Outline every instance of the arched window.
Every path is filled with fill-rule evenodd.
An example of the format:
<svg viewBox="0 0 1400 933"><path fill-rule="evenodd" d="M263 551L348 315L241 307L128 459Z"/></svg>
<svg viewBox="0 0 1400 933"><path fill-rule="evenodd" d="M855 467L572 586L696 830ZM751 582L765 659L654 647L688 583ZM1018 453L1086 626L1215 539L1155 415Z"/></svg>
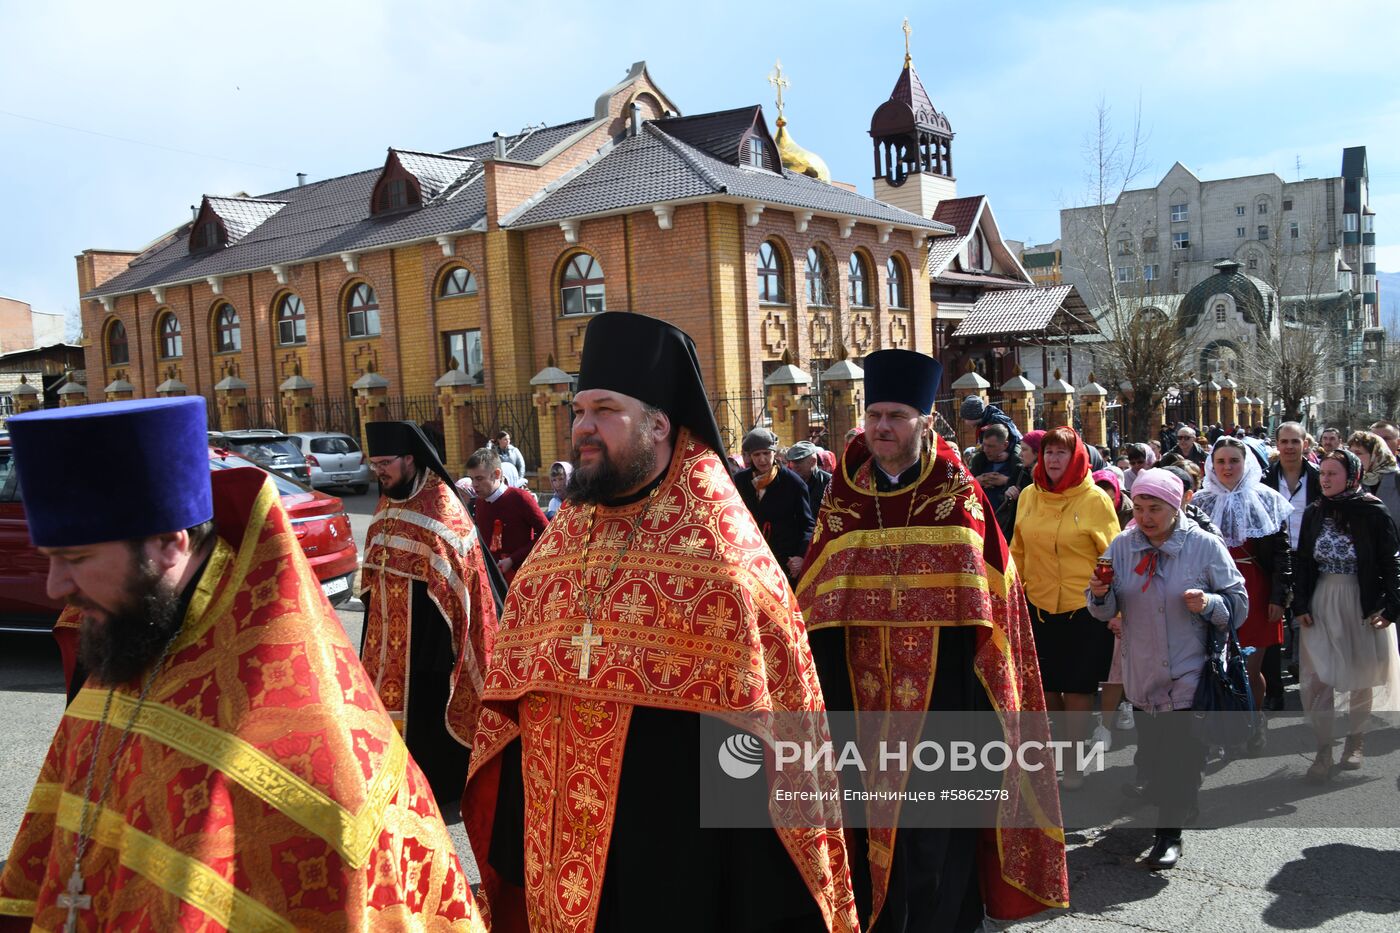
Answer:
<svg viewBox="0 0 1400 933"><path fill-rule="evenodd" d="M561 285L561 300L564 315L570 315L601 312L605 310L605 286L603 270L590 254L580 253L571 258L565 269Z"/></svg>
<svg viewBox="0 0 1400 933"><path fill-rule="evenodd" d="M231 304L223 303L218 309L215 315L215 335L217 351L221 353L241 350L241 328L239 316L235 308Z"/></svg>
<svg viewBox="0 0 1400 933"><path fill-rule="evenodd" d="M127 333L124 325L120 320L112 321L107 333L107 358L108 365L129 364L129 349Z"/></svg>
<svg viewBox="0 0 1400 933"><path fill-rule="evenodd" d="M871 305L869 286L869 276L866 262L859 252L853 252L850 257L849 264L849 298L851 307L867 307Z"/></svg>
<svg viewBox="0 0 1400 933"><path fill-rule="evenodd" d="M770 241L765 241L759 246L757 264L757 285L760 303L783 304L787 302L781 250Z"/></svg>
<svg viewBox="0 0 1400 933"><path fill-rule="evenodd" d="M288 294L279 301L277 316L278 344L284 346L305 344L307 339L306 332L306 317L303 302L296 294Z"/></svg>
<svg viewBox="0 0 1400 933"><path fill-rule="evenodd" d="M361 283L354 288L349 297L347 308L348 333L350 337L376 336L380 334L379 310L376 293L367 284Z"/></svg>
<svg viewBox="0 0 1400 933"><path fill-rule="evenodd" d="M887 261L886 267L887 277L887 303L890 308L908 309L908 285L903 264L892 255Z"/></svg>
<svg viewBox="0 0 1400 933"><path fill-rule="evenodd" d="M442 280L439 297L449 297L475 295L478 291L477 282L472 272L464 267L454 267Z"/></svg>
<svg viewBox="0 0 1400 933"><path fill-rule="evenodd" d="M1227 305L1223 302L1218 302L1214 307L1215 319L1216 323L1223 324L1227 322Z"/></svg>
<svg viewBox="0 0 1400 933"><path fill-rule="evenodd" d="M173 312L166 312L160 319L158 327L160 355L161 359L173 359L182 357L183 351L181 326L179 320Z"/></svg>
<svg viewBox="0 0 1400 933"><path fill-rule="evenodd" d="M828 287L828 266L825 258L821 251L814 246L809 248L806 255L805 275L807 303L814 306L825 306L830 304L830 291Z"/></svg>

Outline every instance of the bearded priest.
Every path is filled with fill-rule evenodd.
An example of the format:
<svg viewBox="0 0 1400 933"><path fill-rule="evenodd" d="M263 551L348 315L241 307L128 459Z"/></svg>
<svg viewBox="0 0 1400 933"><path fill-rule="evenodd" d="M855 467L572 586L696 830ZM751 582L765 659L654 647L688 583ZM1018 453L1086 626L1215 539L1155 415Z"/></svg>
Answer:
<svg viewBox="0 0 1400 933"><path fill-rule="evenodd" d="M831 821L803 827L774 817L766 781L735 782L734 797L757 799L758 828L701 828L699 810L701 717L732 722L749 714L821 711L823 701L790 585L730 479L721 438L706 395L693 342L678 328L640 314L609 312L593 318L585 334L572 430L574 468L565 503L513 580L488 670L463 814L483 878L483 905L496 933L513 930L588 931L853 931L856 920L837 805L826 809ZM823 775L827 790L839 792L833 776Z"/></svg>
<svg viewBox="0 0 1400 933"><path fill-rule="evenodd" d="M482 671L498 621L488 558L471 517L431 442L416 423L405 421L367 423L368 460L379 480L381 495L366 537L359 593L366 612L360 657L381 699L428 778L438 802L450 821L455 822L466 778L469 753L479 708Z"/></svg>
<svg viewBox="0 0 1400 933"><path fill-rule="evenodd" d="M387 929L483 930L472 895L426 780L410 756L303 554L272 481L259 469L209 470L204 399L194 397L97 404L14 416L8 422L31 538L49 562L48 593L81 620L78 652L89 676L59 723L0 879L0 929L67 930ZM92 483L85 469L93 449L105 451L103 482Z"/></svg>
<svg viewBox="0 0 1400 933"><path fill-rule="evenodd" d="M961 722L974 731L956 738L1015 743L1021 738L1048 739L1037 657L1021 585L985 494L947 443L931 430L930 418L942 370L935 360L917 352L891 349L874 352L865 359L865 431L850 442L828 488L797 589L828 709L861 712L859 742L874 745L891 723L925 733ZM1016 919L1067 903L1068 886L1055 771L1011 769L977 791L1006 797L993 812L971 814L968 825L928 825L944 816L902 808L897 797L874 795L865 806L851 859L862 925L876 933L981 929L985 914L997 920ZM948 779L892 770L867 776L865 791L892 792L946 788Z"/></svg>

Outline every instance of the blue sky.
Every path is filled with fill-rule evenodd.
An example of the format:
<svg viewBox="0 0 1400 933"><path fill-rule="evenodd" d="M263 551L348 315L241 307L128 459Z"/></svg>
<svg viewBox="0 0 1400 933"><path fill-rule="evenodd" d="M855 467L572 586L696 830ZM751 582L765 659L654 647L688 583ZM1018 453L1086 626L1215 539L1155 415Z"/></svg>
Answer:
<svg viewBox="0 0 1400 933"><path fill-rule="evenodd" d="M0 292L46 311L77 311L73 256L86 247L136 248L184 221L202 193L261 193L293 185L298 170L320 179L380 165L388 145L441 151L540 122L560 122L589 115L596 95L620 79L631 62L645 58L656 81L687 114L761 102L775 118L768 76L777 57L791 80L786 109L794 139L825 157L835 177L871 191L870 114L888 95L903 62L902 18L910 16L914 65L955 130L954 159L960 194L988 193L1006 236L1040 243L1058 236L1058 209L1084 202L1084 140L1101 97L1125 127L1140 99L1148 143L1143 185L1154 184L1177 159L1206 179L1269 171L1291 178L1339 174L1343 146L1367 145L1381 270L1400 270L1400 84L1392 71L1400 37L1400 5L1383 2L1008 2L906 4L835 2L574 3L419 0L392 3L243 1L236 4L0 0L0 19L10 40L0 63L0 175L8 189L0 219Z"/></svg>

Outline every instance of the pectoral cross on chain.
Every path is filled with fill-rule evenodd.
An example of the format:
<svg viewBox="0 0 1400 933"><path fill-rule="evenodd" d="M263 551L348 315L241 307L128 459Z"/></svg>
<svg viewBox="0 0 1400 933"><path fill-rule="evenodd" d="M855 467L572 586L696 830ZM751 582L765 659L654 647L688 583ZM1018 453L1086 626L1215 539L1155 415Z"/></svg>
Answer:
<svg viewBox="0 0 1400 933"><path fill-rule="evenodd" d="M56 900L57 906L67 910L67 916L65 924L65 933L75 933L77 926L77 911L91 909L91 896L82 893L84 884L79 868L76 864L72 872L66 891L58 895Z"/></svg>
<svg viewBox="0 0 1400 933"><path fill-rule="evenodd" d="M585 621L582 632L578 635L572 637L570 641L571 645L580 649L578 673L578 678L583 679L589 677L593 649L602 645L602 637L594 634L591 619Z"/></svg>

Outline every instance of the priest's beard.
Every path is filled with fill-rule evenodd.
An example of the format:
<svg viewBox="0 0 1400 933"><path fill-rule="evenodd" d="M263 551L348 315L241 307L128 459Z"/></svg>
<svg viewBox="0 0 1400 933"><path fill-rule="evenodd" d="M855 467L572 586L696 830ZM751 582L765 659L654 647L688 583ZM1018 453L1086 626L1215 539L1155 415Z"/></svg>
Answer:
<svg viewBox="0 0 1400 933"><path fill-rule="evenodd" d="M131 580L121 605L111 609L105 622L98 623L85 619L81 625L78 655L80 662L98 682L109 685L124 683L143 673L156 661L182 624L181 601L173 586L163 580L153 561L133 553ZM68 602L81 608L97 608L79 599Z"/></svg>
<svg viewBox="0 0 1400 933"><path fill-rule="evenodd" d="M401 482L384 488L384 493L388 498L396 500L403 500L411 498L419 481L421 474L413 474L404 478Z"/></svg>
<svg viewBox="0 0 1400 933"><path fill-rule="evenodd" d="M573 471L564 492L566 500L573 504L597 504L615 500L640 486L650 477L656 466L656 451L650 436L652 424L650 417L640 419L627 447L613 456L597 437L573 448ZM601 455L592 466L582 466L579 459L583 447L594 447Z"/></svg>

